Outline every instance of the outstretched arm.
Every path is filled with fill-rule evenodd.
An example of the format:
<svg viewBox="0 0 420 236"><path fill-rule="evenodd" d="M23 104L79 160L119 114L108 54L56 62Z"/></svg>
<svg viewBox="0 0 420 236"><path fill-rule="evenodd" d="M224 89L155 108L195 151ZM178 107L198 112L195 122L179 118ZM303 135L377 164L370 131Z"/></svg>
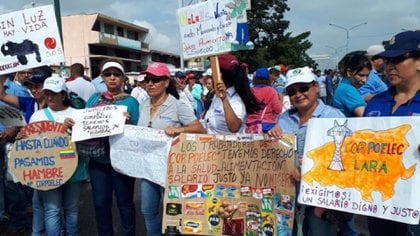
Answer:
<svg viewBox="0 0 420 236"><path fill-rule="evenodd" d="M6 81L6 77L4 75L0 75L0 100L14 107L19 108L19 104L18 97L13 95L10 95L5 92L4 83Z"/></svg>

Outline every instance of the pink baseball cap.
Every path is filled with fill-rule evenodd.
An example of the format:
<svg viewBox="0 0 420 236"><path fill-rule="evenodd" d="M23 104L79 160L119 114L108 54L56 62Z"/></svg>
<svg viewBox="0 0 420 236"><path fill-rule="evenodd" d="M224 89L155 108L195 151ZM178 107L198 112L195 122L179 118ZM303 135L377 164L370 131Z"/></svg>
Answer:
<svg viewBox="0 0 420 236"><path fill-rule="evenodd" d="M170 72L166 64L157 62L154 62L148 66L146 70L141 72L141 74L148 74L159 77L166 77L171 78Z"/></svg>

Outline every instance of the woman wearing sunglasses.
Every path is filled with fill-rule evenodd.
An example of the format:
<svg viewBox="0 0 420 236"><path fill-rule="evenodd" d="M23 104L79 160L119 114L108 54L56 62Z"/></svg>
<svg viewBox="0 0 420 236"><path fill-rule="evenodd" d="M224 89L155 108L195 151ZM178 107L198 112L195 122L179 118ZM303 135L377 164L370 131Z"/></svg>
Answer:
<svg viewBox="0 0 420 236"><path fill-rule="evenodd" d="M133 202L135 178L124 175L114 170L111 165L110 158L110 146L108 137L91 139L76 143L78 154L90 159L89 166L91 184L97 227L98 235L113 235L112 207L113 197L114 192L120 215L122 227L122 236L135 235L135 206ZM139 105L136 99L125 93L122 89L124 82L124 70L122 61L111 59L103 62L101 69L101 74L107 88L106 92L93 94L86 103L87 108L109 105L122 105L127 107L126 118L126 124L137 124L139 111Z"/></svg>
<svg viewBox="0 0 420 236"><path fill-rule="evenodd" d="M343 112L347 117L361 117L363 113L366 103L358 90L361 86L365 84L368 78L371 68L371 64L369 60L365 55L365 51L357 51L346 54L343 58L339 63L340 72L343 77L338 86L334 94L333 101L333 106L337 108Z"/></svg>
<svg viewBox="0 0 420 236"><path fill-rule="evenodd" d="M158 129L164 130L167 135L171 136L175 136L181 133L206 133L200 122L196 118L194 112L189 105L182 100L180 100L174 80L171 79L170 72L165 64L156 62L149 65L146 70L141 73L145 75L146 89L150 97L141 104L140 111L140 115L138 125ZM162 220L162 216L160 209L163 198L164 188L157 184L145 179L141 179L141 197L141 212L144 217L148 236L161 235Z"/></svg>
<svg viewBox="0 0 420 236"><path fill-rule="evenodd" d="M398 34L391 39L389 45L385 47L385 51L379 54L386 62L386 67L385 72L391 85L387 91L377 94L370 100L365 109L364 116L372 117L373 116L420 116L420 32L411 31L407 31ZM412 235L420 235L420 229L419 225L411 226L403 223L382 219L372 217L368 217L368 227L371 236ZM417 148L417 152L420 152L420 144ZM410 226L412 231L410 234Z"/></svg>
<svg viewBox="0 0 420 236"><path fill-rule="evenodd" d="M285 85L287 94L293 107L281 114L277 126L268 131L269 136L281 137L282 133L293 133L296 135L297 149L295 156L295 162L296 168L292 174L296 181L296 185L299 189L301 159L302 159L308 120L312 118L340 118L345 116L339 110L324 104L321 99L317 99L319 90L319 86L316 81L316 77L309 67L290 69L287 74L287 81ZM322 208L306 206L304 215L303 235L322 236L337 236L338 224L333 224L324 219L326 210ZM296 233L297 228L294 224L294 232ZM297 193L299 192L298 188Z"/></svg>

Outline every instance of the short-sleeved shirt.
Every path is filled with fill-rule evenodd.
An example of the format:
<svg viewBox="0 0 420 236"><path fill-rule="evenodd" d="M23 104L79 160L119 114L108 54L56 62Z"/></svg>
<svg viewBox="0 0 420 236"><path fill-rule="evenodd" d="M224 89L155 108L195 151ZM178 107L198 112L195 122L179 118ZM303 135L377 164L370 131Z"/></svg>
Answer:
<svg viewBox="0 0 420 236"><path fill-rule="evenodd" d="M211 105L205 116L204 120L204 124L207 130L207 133L212 134L233 134L228 128L225 118L225 113L223 107L223 101L219 97L215 96ZM238 132L239 133L244 131L246 115L246 108L241 98L237 93L234 87L231 87L226 90L226 98L230 104L237 118L239 118L242 122L241 127Z"/></svg>
<svg viewBox="0 0 420 236"><path fill-rule="evenodd" d="M303 156L303 151L306 133L307 127L307 123L299 125L300 122L297 110L296 108L292 108L282 114L280 117L277 125L282 129L283 133L292 133L296 134L297 150L296 157ZM313 113L311 118L340 118L345 117L343 113L339 110L333 107L323 104L322 100L318 99L318 104Z"/></svg>
<svg viewBox="0 0 420 236"><path fill-rule="evenodd" d="M341 111L347 116L345 117L353 117L355 116L353 111L357 108L362 106L366 106L366 103L357 88L352 85L348 79L344 78L343 78L337 88L334 95L333 100L333 106L337 108Z"/></svg>
<svg viewBox="0 0 420 236"><path fill-rule="evenodd" d="M374 69L372 69L369 74L368 80L366 82L363 86L359 88L359 91L362 97L368 96L370 94L376 95L377 94L385 91L389 88L387 86L382 80L378 74Z"/></svg>
<svg viewBox="0 0 420 236"><path fill-rule="evenodd" d="M405 103L400 105L394 113L392 113L392 109L395 103L393 96L395 89L394 87L390 87L387 91L381 93L374 96L368 103L366 107L364 112L364 116L370 117L375 116L420 116L420 91L417 91L415 96Z"/></svg>
<svg viewBox="0 0 420 236"><path fill-rule="evenodd" d="M90 97L96 92L96 90L93 84L82 77L79 77L75 79L65 83L68 89L68 93L72 92L77 94L80 98L81 97L86 103Z"/></svg>
<svg viewBox="0 0 420 236"><path fill-rule="evenodd" d="M167 128L168 126L179 127L187 125L197 119L196 118L190 106L183 101L175 98L175 97L169 94L166 100L155 114L154 117L150 117L150 98L144 101L140 106L140 114L139 118L138 125L163 130Z"/></svg>
<svg viewBox="0 0 420 236"><path fill-rule="evenodd" d="M34 112L38 110L39 108L39 106L35 99L32 97L18 97L19 107L20 110L24 112L25 120L29 123L30 118Z"/></svg>

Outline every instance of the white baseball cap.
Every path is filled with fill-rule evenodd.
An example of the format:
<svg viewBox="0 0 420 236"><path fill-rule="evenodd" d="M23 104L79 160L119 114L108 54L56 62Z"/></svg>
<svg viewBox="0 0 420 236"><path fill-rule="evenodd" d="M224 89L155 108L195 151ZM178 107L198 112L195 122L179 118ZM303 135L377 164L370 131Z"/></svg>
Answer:
<svg viewBox="0 0 420 236"><path fill-rule="evenodd" d="M385 49L383 45L372 45L368 47L366 51L367 51L366 56L374 56L385 51Z"/></svg>
<svg viewBox="0 0 420 236"><path fill-rule="evenodd" d="M110 68L115 68L120 70L123 74L125 73L124 69L122 65L116 62L110 61L104 64L102 68L102 72Z"/></svg>
<svg viewBox="0 0 420 236"><path fill-rule="evenodd" d="M309 83L315 81L316 81L316 76L311 70L309 67L303 67L301 68L296 68L288 71L286 75L287 79L285 86L286 88L294 84L299 83Z"/></svg>
<svg viewBox="0 0 420 236"><path fill-rule="evenodd" d="M43 86L43 90L49 90L56 93L59 93L63 91L67 91L67 87L66 87L64 79L57 74L53 74L53 75L45 80Z"/></svg>

